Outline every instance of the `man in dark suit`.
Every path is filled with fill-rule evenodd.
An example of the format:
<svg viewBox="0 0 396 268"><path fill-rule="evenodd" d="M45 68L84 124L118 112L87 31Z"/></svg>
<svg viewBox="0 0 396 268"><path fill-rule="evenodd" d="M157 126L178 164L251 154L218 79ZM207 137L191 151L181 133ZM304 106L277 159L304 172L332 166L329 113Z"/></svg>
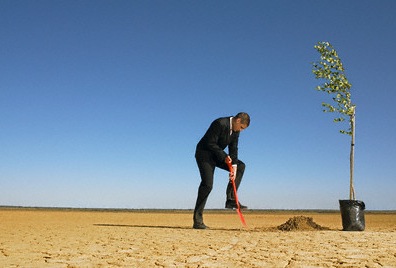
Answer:
<svg viewBox="0 0 396 268"><path fill-rule="evenodd" d="M213 121L205 134L196 146L195 158L200 172L201 180L198 191L198 195L195 206L193 219L194 221L193 229L206 229L207 227L203 221L203 211L208 197L212 189L215 166L228 171L228 163L237 164L237 172L235 178L236 187L238 188L241 182L245 168L245 164L238 158L238 141L240 132L248 127L250 123L250 116L246 113L242 112L233 117L225 117L219 118ZM229 181L226 191L226 200L225 207L231 209L237 207L231 181ZM228 145L228 155L224 150ZM240 208L248 208L240 204Z"/></svg>

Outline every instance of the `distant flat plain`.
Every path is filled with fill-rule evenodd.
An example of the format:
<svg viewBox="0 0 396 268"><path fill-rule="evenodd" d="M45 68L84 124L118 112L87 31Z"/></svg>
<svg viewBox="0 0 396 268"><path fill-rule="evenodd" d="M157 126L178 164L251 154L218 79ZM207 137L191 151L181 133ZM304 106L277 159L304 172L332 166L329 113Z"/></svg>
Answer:
<svg viewBox="0 0 396 268"><path fill-rule="evenodd" d="M362 232L343 232L340 211L312 210L248 210L243 212L248 226L243 227L235 211L217 210L207 210L204 215L208 230L192 230L192 210L155 210L46 208L0 207L0 267L233 267L396 267L396 211L365 211L366 230ZM281 231L276 228L296 216L311 217L314 222L329 230L305 229L293 231Z"/></svg>

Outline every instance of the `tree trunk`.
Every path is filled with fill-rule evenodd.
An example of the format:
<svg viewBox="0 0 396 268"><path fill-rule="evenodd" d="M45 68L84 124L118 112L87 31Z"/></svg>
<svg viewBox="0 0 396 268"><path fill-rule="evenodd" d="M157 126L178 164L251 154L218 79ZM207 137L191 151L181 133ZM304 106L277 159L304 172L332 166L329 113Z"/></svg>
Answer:
<svg viewBox="0 0 396 268"><path fill-rule="evenodd" d="M354 154L355 136L355 107L351 116L351 131L352 133L351 138L351 142L350 161L350 200L355 200L354 181Z"/></svg>

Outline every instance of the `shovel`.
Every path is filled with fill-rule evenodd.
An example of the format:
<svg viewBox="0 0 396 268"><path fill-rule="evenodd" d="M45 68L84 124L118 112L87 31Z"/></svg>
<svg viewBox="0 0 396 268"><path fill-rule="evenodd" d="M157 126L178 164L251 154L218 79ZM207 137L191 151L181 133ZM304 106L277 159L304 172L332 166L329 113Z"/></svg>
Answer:
<svg viewBox="0 0 396 268"><path fill-rule="evenodd" d="M238 202L237 190L235 182L235 178L236 174L237 165L232 165L229 161L227 164L230 172L230 180L232 184L233 187L235 200L237 208L236 210L240 218L241 222L243 225L243 226L247 227L247 225L241 211L239 201ZM232 177L231 175L232 173L233 175Z"/></svg>

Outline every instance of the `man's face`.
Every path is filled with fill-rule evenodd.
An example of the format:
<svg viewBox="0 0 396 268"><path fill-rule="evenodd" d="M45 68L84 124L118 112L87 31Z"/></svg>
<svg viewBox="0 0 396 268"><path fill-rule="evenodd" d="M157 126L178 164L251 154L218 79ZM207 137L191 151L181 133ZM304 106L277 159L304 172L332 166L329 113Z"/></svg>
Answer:
<svg viewBox="0 0 396 268"><path fill-rule="evenodd" d="M247 124L245 124L241 123L241 119L239 118L237 118L233 123L232 130L235 132L241 132L243 130L247 128Z"/></svg>

